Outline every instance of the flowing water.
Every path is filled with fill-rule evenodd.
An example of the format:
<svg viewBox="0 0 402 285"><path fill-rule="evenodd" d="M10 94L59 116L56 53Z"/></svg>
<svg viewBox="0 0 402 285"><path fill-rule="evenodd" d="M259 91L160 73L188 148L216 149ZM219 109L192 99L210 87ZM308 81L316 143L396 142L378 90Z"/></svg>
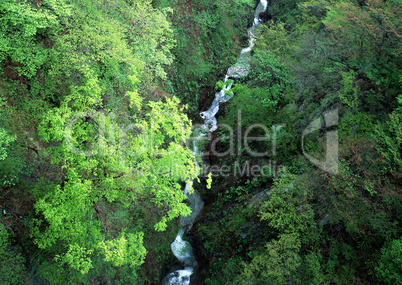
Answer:
<svg viewBox="0 0 402 285"><path fill-rule="evenodd" d="M190 284L190 277L194 271L194 268L197 264L192 247L189 242L182 239L184 233L190 229L194 221L203 208L203 202L200 195L195 189L191 194L189 193L190 185L186 184L184 193L189 201L192 212L190 216L186 217L182 217L180 221L181 227L174 241L171 245L172 252L180 262L184 265L184 269L172 272L165 276L162 283L164 285L185 285ZM247 32L249 39L249 46L242 49L239 57L236 63L228 69L227 73L224 79L225 84L229 78L241 78L247 76L250 69L251 49L253 48L256 37L253 33L260 23L260 14L266 10L267 6L267 0L261 0L258 5L254 13L254 19L252 27ZM196 158L199 154L197 146L198 141L209 133L214 132L217 128L217 121L215 117L219 109L219 104L225 102L233 97L233 93L230 90L234 81L230 81L221 91L215 93L215 98L210 108L206 111L199 113L204 120L204 124L199 128L194 131L199 134L193 142L193 154ZM200 165L195 161L196 166Z"/></svg>

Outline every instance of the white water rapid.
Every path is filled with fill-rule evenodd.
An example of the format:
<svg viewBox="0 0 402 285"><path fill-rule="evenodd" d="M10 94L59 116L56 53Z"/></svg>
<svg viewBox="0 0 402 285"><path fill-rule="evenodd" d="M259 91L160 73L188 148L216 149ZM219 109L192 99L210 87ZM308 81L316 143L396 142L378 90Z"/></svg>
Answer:
<svg viewBox="0 0 402 285"><path fill-rule="evenodd" d="M190 243L182 239L184 233L190 229L195 219L201 211L204 204L199 193L195 190L190 194L188 193L190 185L186 184L184 193L189 201L192 212L190 216L186 217L182 217L180 221L181 227L174 241L171 245L172 252L181 263L185 266L184 269L172 272L165 276L162 282L163 285L186 285L190 284L190 277L193 273L195 267L197 263ZM224 79L224 83L230 78L241 78L247 76L250 69L251 50L257 37L252 32L261 24L260 14L266 10L267 6L267 0L260 0L254 13L254 19L252 27L247 32L249 39L249 46L242 49L239 57L236 63L228 69L227 73ZM210 108L206 111L199 113L204 120L204 124L199 128L194 131L199 134L193 142L193 154L195 158L199 155L197 144L200 139L210 133L214 132L217 128L217 121L215 117L219 109L219 103L225 102L233 97L233 93L231 89L233 82L229 82L221 91L215 93L215 98ZM197 160L195 163L198 166Z"/></svg>

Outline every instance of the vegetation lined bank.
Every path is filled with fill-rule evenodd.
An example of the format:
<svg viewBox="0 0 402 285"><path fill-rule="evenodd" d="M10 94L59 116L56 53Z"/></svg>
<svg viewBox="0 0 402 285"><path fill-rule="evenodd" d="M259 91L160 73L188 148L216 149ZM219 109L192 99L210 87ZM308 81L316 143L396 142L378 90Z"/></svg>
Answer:
<svg viewBox="0 0 402 285"><path fill-rule="evenodd" d="M198 113L208 108L218 81L236 60L241 48L248 45L246 34L256 2L246 0L196 0L20 1L2 0L0 4L0 239L0 282L6 284L158 284L166 269L176 261L169 248L178 230L178 218L189 213L182 190L182 181L196 177L191 151L182 143L191 138L191 118L197 123ZM220 127L204 145L208 169L226 167L231 171L215 173L211 190L206 189L203 174L195 185L202 195L206 207L189 234L199 259L203 261L205 284L402 284L402 241L401 237L402 197L402 119L401 4L397 1L368 0L364 1L276 0L270 2L254 49L249 76L235 81L233 98L218 115ZM324 161L328 152L327 135L337 132L338 150L337 169L321 169L305 155ZM243 170L245 166L256 169L269 169L274 165L278 169L269 175ZM337 118L329 127L322 115L333 113ZM264 139L245 141L244 133ZM309 133L305 131L314 121L317 129Z"/></svg>

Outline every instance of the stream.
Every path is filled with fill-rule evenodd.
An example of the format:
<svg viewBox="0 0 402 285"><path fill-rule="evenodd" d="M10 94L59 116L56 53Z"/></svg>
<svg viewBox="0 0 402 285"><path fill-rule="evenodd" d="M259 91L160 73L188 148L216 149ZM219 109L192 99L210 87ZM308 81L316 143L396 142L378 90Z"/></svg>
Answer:
<svg viewBox="0 0 402 285"><path fill-rule="evenodd" d="M247 76L250 69L251 50L257 37L252 33L261 24L260 14L266 10L267 6L267 0L260 0L254 12L254 19L252 27L247 32L249 39L249 46L242 49L239 57L236 63L228 69L224 79L225 87L220 91L215 93L215 98L210 108L206 111L201 112L200 115L205 123L194 131L198 134L193 143L193 154L195 158L199 155L197 144L200 139L210 133L214 132L217 128L217 121L215 117L219 109L219 104L227 101L232 98L234 94L230 91L233 81L228 84L225 82L230 78L241 78ZM190 230L194 221L201 211L204 204L200 195L196 189L190 194L189 192L190 184L185 185L184 193L189 201L192 212L190 216L181 218L180 223L181 227L175 239L171 245L172 252L176 257L184 266L184 268L170 273L165 276L162 282L163 285L186 285L190 284L190 277L193 273L197 263L193 250L189 242L183 240L183 235ZM194 164L198 167L197 160Z"/></svg>

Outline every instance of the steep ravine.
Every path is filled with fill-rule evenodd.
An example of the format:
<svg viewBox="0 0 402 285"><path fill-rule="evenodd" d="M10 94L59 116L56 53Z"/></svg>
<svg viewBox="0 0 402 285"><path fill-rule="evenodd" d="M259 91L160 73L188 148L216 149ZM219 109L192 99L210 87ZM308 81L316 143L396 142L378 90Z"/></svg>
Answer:
<svg viewBox="0 0 402 285"><path fill-rule="evenodd" d="M260 14L266 10L268 4L266 0L261 0L258 4L254 12L254 18L252 27L247 32L249 39L249 46L242 49L238 59L236 63L228 69L224 79L224 85L223 89L216 93L213 101L209 109L200 113L200 115L204 122L201 126L195 129L196 138L193 143L193 154L195 158L200 155L198 148L198 142L209 133L213 133L217 128L217 120L215 116L219 110L220 104L230 100L234 95L231 89L233 83L233 79L241 78L247 76L250 68L251 51L254 45L256 38L254 32L261 23ZM191 243L183 239L184 235L190 230L195 220L200 213L203 207L203 202L200 195L195 188L192 192L190 184L186 184L184 192L188 199L193 213L188 217L181 218L180 223L181 227L175 239L171 245L172 252L183 266L182 268L174 270L166 275L162 281L162 285L171 285L176 284L180 285L195 284L200 284L202 280L200 270L204 267L199 265L196 256L201 254L195 253ZM194 165L199 166L196 160ZM198 249L202 247L198 246Z"/></svg>

